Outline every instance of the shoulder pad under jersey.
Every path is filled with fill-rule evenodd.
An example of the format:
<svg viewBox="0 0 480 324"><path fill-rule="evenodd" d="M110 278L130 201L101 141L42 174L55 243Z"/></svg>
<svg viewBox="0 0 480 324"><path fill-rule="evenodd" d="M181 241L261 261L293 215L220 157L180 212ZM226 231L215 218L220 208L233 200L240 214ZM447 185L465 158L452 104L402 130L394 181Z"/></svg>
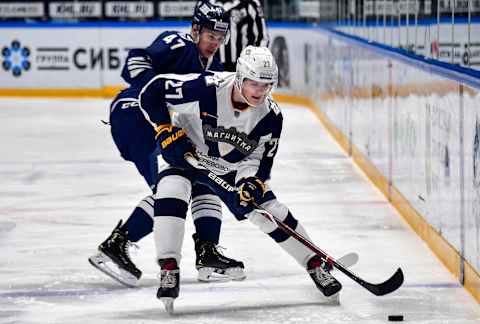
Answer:
<svg viewBox="0 0 480 324"><path fill-rule="evenodd" d="M205 75L205 82L207 87L214 86L218 88L222 86L227 83L228 77L233 73L225 72L214 72L214 73L207 75Z"/></svg>
<svg viewBox="0 0 480 324"><path fill-rule="evenodd" d="M266 103L270 110L271 110L277 115L281 114L281 112L280 108L276 102L274 101L272 97L268 96L266 100Z"/></svg>
<svg viewBox="0 0 480 324"><path fill-rule="evenodd" d="M179 35L178 36L187 41L192 42L193 42L192 36L188 33L182 32L175 32Z"/></svg>

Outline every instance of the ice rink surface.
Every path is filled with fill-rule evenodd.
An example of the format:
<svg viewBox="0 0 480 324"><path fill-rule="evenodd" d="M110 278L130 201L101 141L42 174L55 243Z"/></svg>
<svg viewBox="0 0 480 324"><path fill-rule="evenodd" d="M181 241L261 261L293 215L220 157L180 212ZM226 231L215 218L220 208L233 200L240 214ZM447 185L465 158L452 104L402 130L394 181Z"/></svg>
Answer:
<svg viewBox="0 0 480 324"><path fill-rule="evenodd" d="M273 172L272 186L278 198L287 204L319 246L336 257L355 250L361 258L352 270L368 281L379 282L389 277L400 266L405 272L405 283L398 291L383 297L374 296L344 275L336 273L343 286L339 305L326 305L305 271L249 221L238 222L225 210L221 245L227 248L224 254L243 260L246 266L247 280L239 282L200 283L196 281L192 235L192 221L188 217L181 267L181 293L175 304L176 313L169 317L155 296L157 286L154 243L151 235L139 243L140 250L132 257L144 274L137 289L124 288L90 266L87 259L109 234L120 218L126 219L132 209L149 191L133 166L121 159L110 137L109 128L99 121L107 118L107 100L70 100L3 98L0 103L0 323L151 323L263 323L387 323L388 314L403 314L407 323L480 323L480 307L400 217L384 198L356 168L327 134L313 114L306 109L283 105L284 131Z"/></svg>

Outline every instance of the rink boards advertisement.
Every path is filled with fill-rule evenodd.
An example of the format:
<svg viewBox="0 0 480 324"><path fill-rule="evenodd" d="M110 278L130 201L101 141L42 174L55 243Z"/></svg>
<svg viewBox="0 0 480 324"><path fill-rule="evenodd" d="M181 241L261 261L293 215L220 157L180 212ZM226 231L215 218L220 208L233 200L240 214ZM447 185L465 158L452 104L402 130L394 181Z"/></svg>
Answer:
<svg viewBox="0 0 480 324"><path fill-rule="evenodd" d="M116 87L125 86L119 75L129 49L137 47L146 47L154 40L159 33L168 30L188 31L188 27L184 24L180 25L176 24L153 27L145 26L141 28L117 27L113 28L84 25L80 29L59 24L52 28L8 28L0 36L0 43L2 47L2 69L0 73L1 88L24 89L52 88L57 89L98 89L104 87Z"/></svg>
<svg viewBox="0 0 480 324"><path fill-rule="evenodd" d="M184 23L173 23L169 24L147 24L129 28L127 24L107 25L101 28L94 25L84 24L77 28L59 24L50 27L2 28L4 32L0 33L0 45L2 49L0 76L1 89L82 89L117 88L127 86L120 77L121 69L129 49L148 46L161 32L169 30L189 32L189 25ZM317 33L309 28L280 28L271 28L270 39L271 48L276 57L280 67L279 87L287 91L302 92L305 88L315 86L316 71L305 68L316 63L314 39Z"/></svg>
<svg viewBox="0 0 480 324"><path fill-rule="evenodd" d="M324 111L330 121L348 137L349 143L373 164L390 186L386 196L395 202L400 194L426 222L431 227L430 234L425 234L425 226L418 230L430 245L453 248L461 257L454 261L439 254L440 259L449 266L451 271L463 280L467 268L472 267L478 273L480 266L480 215L479 210L480 194L480 120L478 109L480 101L478 72L462 76L463 69L455 67L450 71L443 65L432 64L427 60L403 55L400 51L388 53L386 48L372 46L361 40L345 37L329 31L321 32L328 40L325 47L319 49L323 56L325 65L331 66L329 78L321 79L317 87L327 100L316 100L320 110ZM431 238L432 234L443 238L445 242L441 243ZM399 194L392 194L395 189Z"/></svg>
<svg viewBox="0 0 480 324"><path fill-rule="evenodd" d="M462 82L462 71L449 78L448 68L435 66L420 58L404 58L401 52L390 53L388 47L372 46L367 42L325 29L299 24L273 24L269 26L270 47L279 66L279 81L277 93L310 99L328 120L346 139L348 153L357 152L373 166L377 177L389 186L385 194L393 200L391 193L398 192L432 229L433 234L444 239L461 257L459 263L444 261L452 272L462 277L466 265L480 273L480 114L478 110L480 99L478 80L470 75L467 82ZM148 46L160 32L167 30L189 31L189 24L140 24L136 26L125 24L99 26L84 24L79 27L57 25L53 27L3 27L0 36L2 49L0 77L0 93L22 95L33 89L38 95L44 90L62 94L62 90L85 89L95 94L111 95L126 84L120 78L121 69L129 48Z"/></svg>
<svg viewBox="0 0 480 324"><path fill-rule="evenodd" d="M404 25L398 26L375 26L363 27L362 25L352 26L344 26L338 29L347 33L352 34L371 40L397 47L406 48L424 56L438 59L442 61L461 65L462 66L469 66L474 69L480 70L480 45L479 41L480 29L478 22L469 24L464 21L460 22L456 21L453 25L449 22L445 21L437 25L436 22L428 24L422 23L415 25L415 21L410 21L408 26Z"/></svg>

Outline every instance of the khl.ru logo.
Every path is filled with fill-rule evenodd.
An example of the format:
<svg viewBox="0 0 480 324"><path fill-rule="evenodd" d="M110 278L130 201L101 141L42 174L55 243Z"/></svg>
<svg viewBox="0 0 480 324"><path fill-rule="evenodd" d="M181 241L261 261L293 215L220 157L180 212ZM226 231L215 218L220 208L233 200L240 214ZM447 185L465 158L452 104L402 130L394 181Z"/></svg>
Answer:
<svg viewBox="0 0 480 324"><path fill-rule="evenodd" d="M29 60L30 54L30 50L27 46L22 46L18 40L13 40L10 47L5 46L2 50L2 57L3 59L2 66L5 71L11 71L12 75L16 77L20 77L23 71L28 71L32 65Z"/></svg>

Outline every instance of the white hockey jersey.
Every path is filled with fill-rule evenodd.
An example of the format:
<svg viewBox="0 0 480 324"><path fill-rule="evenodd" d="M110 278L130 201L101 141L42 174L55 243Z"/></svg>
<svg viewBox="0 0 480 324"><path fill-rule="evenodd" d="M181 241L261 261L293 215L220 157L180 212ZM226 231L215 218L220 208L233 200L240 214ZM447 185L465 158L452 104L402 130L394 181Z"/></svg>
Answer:
<svg viewBox="0 0 480 324"><path fill-rule="evenodd" d="M279 108L272 98L268 97L262 105L242 111L235 110L232 103L232 90L234 86L235 73L223 72L208 72L204 74L193 74L181 75L169 74L159 75L152 79L143 89L140 95L140 106L146 116L154 126L171 123L176 126L184 129L194 144L202 162L219 174L225 174L233 171L237 172L236 179L255 175L265 181L269 178L274 157L276 153L281 132L283 119Z"/></svg>

